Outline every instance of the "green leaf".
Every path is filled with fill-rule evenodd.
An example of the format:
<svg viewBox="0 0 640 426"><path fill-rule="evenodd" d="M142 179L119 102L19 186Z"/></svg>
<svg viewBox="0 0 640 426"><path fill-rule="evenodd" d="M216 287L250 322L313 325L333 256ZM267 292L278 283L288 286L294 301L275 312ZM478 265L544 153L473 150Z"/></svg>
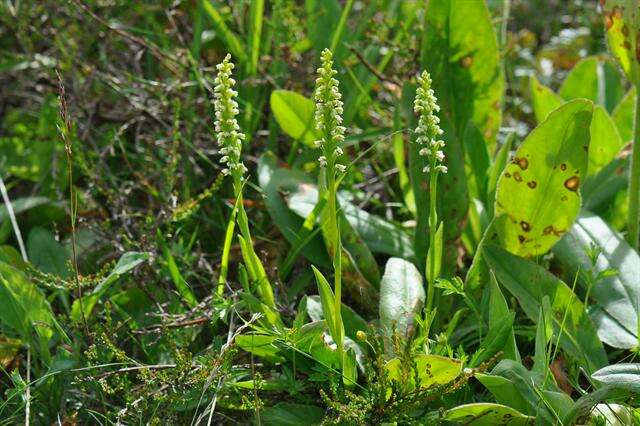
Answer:
<svg viewBox="0 0 640 426"><path fill-rule="evenodd" d="M607 42L611 53L617 61L629 80L637 87L640 82L640 69L638 55L640 26L640 17L637 12L640 6L639 0L607 0L603 5L605 27Z"/></svg>
<svg viewBox="0 0 640 426"><path fill-rule="evenodd" d="M237 336L235 338L235 342L241 349L272 362L282 362L286 359L282 355L280 350L274 343L278 340L277 336L251 333Z"/></svg>
<svg viewBox="0 0 640 426"><path fill-rule="evenodd" d="M595 380L601 383L617 388L626 390L640 394L640 363L620 363L605 367L593 373L591 377Z"/></svg>
<svg viewBox="0 0 640 426"><path fill-rule="evenodd" d="M501 104L504 86L504 80L497 41L489 12L484 1L447 0L429 2L425 14L425 30L422 42L421 65L430 72L434 83L434 90L445 113L455 117L454 128L460 139L468 122L472 121L489 143L491 152L501 121Z"/></svg>
<svg viewBox="0 0 640 426"><path fill-rule="evenodd" d="M598 335L602 341L613 347L628 349L636 347L639 343L637 331L639 313L640 289L638 285L640 274L640 257L636 251L631 248L623 238L599 217L588 212L582 212L580 216L570 231L554 248L554 253L562 264L568 267L572 273L579 271L601 276L591 288L590 295L596 303L589 313L598 330ZM587 253L595 249L599 254L594 267ZM605 273L612 270L616 271L615 275ZM582 285L586 285L583 278L579 280Z"/></svg>
<svg viewBox="0 0 640 426"><path fill-rule="evenodd" d="M282 131L295 140L300 140L308 146L313 147L313 143L318 137L314 128L314 113L315 107L313 101L295 92L286 90L276 90L271 93L270 102L271 110L276 120Z"/></svg>
<svg viewBox="0 0 640 426"><path fill-rule="evenodd" d="M29 233L27 241L27 247L28 257L32 264L42 272L53 274L63 278L68 278L70 273L66 263L69 259L69 255L62 245L58 242L50 231L40 227L33 227Z"/></svg>
<svg viewBox="0 0 640 426"><path fill-rule="evenodd" d="M600 106L595 106L592 120L590 128L590 141L588 159L588 175L591 176L596 174L612 161L614 160L624 145L623 141L618 132L616 125L605 109Z"/></svg>
<svg viewBox="0 0 640 426"><path fill-rule="evenodd" d="M398 358L394 358L387 362L385 366L390 379L408 385L409 389L426 389L434 386L447 384L456 379L460 374L462 370L462 363L458 360L436 355L419 354L414 356L413 360L416 366L416 371L412 371L411 366L405 365L402 360ZM418 383L414 382L417 374Z"/></svg>
<svg viewBox="0 0 640 426"><path fill-rule="evenodd" d="M527 416L512 408L504 405L492 403L472 403L455 407L444 412L442 419L446 421L460 423L471 426L492 426L496 425L523 426L533 424L535 419L534 417Z"/></svg>
<svg viewBox="0 0 640 426"><path fill-rule="evenodd" d="M372 252L383 253L393 256L410 259L414 254L411 245L410 235L401 227L378 216L371 214L349 202L346 196L338 193L338 200L344 217ZM288 207L299 216L307 217L318 201L318 192L316 186L304 183L290 189L290 194L287 198ZM344 229L342 230L343 240L345 237Z"/></svg>
<svg viewBox="0 0 640 426"><path fill-rule="evenodd" d="M464 142L466 165L469 183L469 191L471 196L480 199L484 199L486 193L487 175L490 163L489 153L487 149L487 145L481 133L473 123L469 122L465 130L463 138Z"/></svg>
<svg viewBox="0 0 640 426"><path fill-rule="evenodd" d="M540 83L535 76L530 76L530 88L532 105L537 122L540 123L544 121L551 112L559 107L563 102L562 98L554 92L548 87Z"/></svg>
<svg viewBox="0 0 640 426"><path fill-rule="evenodd" d="M475 376L494 396L498 402L512 407L523 413L536 416L543 420L542 424L553 424L560 423L562 416L573 408L573 400L558 388L552 376L538 373L534 371L529 371L521 364L512 360L503 360L488 374L476 374Z"/></svg>
<svg viewBox="0 0 640 426"><path fill-rule="evenodd" d="M54 329L61 331L61 335L65 336L56 321L52 311L44 296L36 286L30 281L24 273L3 262L0 262L0 329L7 333L12 329L24 342L28 342L35 347L45 360L49 360L49 343L53 336Z"/></svg>
<svg viewBox="0 0 640 426"><path fill-rule="evenodd" d="M551 314L555 336L560 335L560 346L569 354L581 362L585 367L587 371L593 371L607 364L607 357L593 325L586 312L584 306L577 297L566 284L540 266L530 261L514 255L494 245L487 245L484 249L484 256L499 282L505 287L518 299L519 303L526 314L532 321L538 321L544 296L548 297L552 310Z"/></svg>
<svg viewBox="0 0 640 426"><path fill-rule="evenodd" d="M342 341L345 333L344 328L344 324L336 322L336 316L335 297L334 293L326 279L320 271L312 265L312 268L315 275L324 316L326 322L331 336L335 342Z"/></svg>
<svg viewBox="0 0 640 426"><path fill-rule="evenodd" d="M606 57L596 56L592 56L583 59L578 62L569 73L563 82L559 91L559 95L566 100L581 98L586 98L597 104L602 106L609 112L613 111L614 107L618 104L624 95L624 89L622 79L615 63L610 59Z"/></svg>
<svg viewBox="0 0 640 426"><path fill-rule="evenodd" d="M510 312L506 301L498 284L494 274L491 274L491 277L489 286L489 310L488 314L489 320L489 328L500 327L502 319L506 317ZM511 327L508 337L503 347L498 349L504 350L504 358L520 361L520 354L517 347L515 339L515 335L513 331L513 327Z"/></svg>
<svg viewBox="0 0 640 426"><path fill-rule="evenodd" d="M633 131L635 108L635 98L636 90L633 86L612 112L612 118L617 128L623 143L627 143L631 141L633 136Z"/></svg>
<svg viewBox="0 0 640 426"><path fill-rule="evenodd" d="M575 100L568 102L549 115L547 119L531 132L517 151L512 163L508 164L499 179L495 207L496 217L504 215L505 219L496 223L496 228L505 248L515 254L530 256L542 254L549 250L570 227L578 214L581 201L579 187L586 173L589 144L589 129L592 115L593 105L589 100Z"/></svg>
<svg viewBox="0 0 640 426"><path fill-rule="evenodd" d="M490 325L489 331L483 339L479 348L471 359L470 364L472 367L477 366L489 359L504 348L513 336L513 325L515 317L515 313L511 312L507 312L506 314L497 319L493 326Z"/></svg>
<svg viewBox="0 0 640 426"><path fill-rule="evenodd" d="M386 264L384 274L381 281L379 314L382 327L389 336L394 328L402 335L408 335L413 323L413 318L421 309L425 299L425 294L421 274L411 262L398 258L390 258Z"/></svg>
<svg viewBox="0 0 640 426"><path fill-rule="evenodd" d="M313 426L321 424L324 416L324 410L319 407L311 405L306 405L294 403L281 402L273 406L264 408L261 415L264 426L298 426L302 424Z"/></svg>
<svg viewBox="0 0 640 426"><path fill-rule="evenodd" d="M122 255L112 270L94 289L91 294L83 297L81 303L79 299L75 300L72 306L71 318L75 321L81 321L83 313L86 319L90 316L95 305L98 301L117 280L122 276L150 258L150 254L145 252L127 252Z"/></svg>
<svg viewBox="0 0 640 426"><path fill-rule="evenodd" d="M258 167L258 178L259 184L265 195L264 202L271 219L282 234L293 246L300 246L304 243L300 251L307 259L322 267L329 267L331 262L321 237L316 235L305 242L299 235L298 231L303 226L304 220L289 209L282 195L296 191L299 185L313 185L313 181L302 171L280 168L277 164L277 159L273 153L267 152L260 159ZM306 217L314 207L312 205L310 209L301 216Z"/></svg>

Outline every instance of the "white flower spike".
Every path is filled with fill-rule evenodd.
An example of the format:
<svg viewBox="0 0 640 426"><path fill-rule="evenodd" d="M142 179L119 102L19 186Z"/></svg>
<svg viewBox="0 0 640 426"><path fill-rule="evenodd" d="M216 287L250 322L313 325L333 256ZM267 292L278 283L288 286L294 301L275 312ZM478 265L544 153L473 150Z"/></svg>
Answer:
<svg viewBox="0 0 640 426"><path fill-rule="evenodd" d="M426 157L430 165L426 166L423 170L426 174L433 167L436 172L447 173L447 167L442 164L445 157L442 149L445 145L444 140L438 139L443 133L442 129L439 127L440 119L434 114L440 111L434 92L431 87L432 81L428 72L425 70L418 78L419 87L416 92L416 97L414 103L414 111L419 114L419 121L415 131L417 135L416 143L424 147L420 149L419 154Z"/></svg>

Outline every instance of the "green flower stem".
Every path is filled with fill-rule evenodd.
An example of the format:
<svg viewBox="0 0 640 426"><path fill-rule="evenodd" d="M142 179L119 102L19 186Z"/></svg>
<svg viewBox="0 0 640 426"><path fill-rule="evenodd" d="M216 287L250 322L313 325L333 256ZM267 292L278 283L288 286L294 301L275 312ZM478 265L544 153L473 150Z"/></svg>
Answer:
<svg viewBox="0 0 640 426"><path fill-rule="evenodd" d="M438 173L436 167L436 162L434 157L429 173L430 175L429 184L430 188L429 199L430 203L429 222L429 233L430 241L429 250L431 254L428 258L429 260L429 278L427 285L427 294L426 311L429 312L432 310L433 304L436 276L436 271L437 267L436 262L435 248L436 242L436 233L438 225L438 220L436 204L437 202L437 183Z"/></svg>
<svg viewBox="0 0 640 426"><path fill-rule="evenodd" d="M335 177L333 159L329 159L327 165L327 189L329 216L329 225L331 229L330 233L334 238L333 244L334 250L333 257L334 279L334 286L335 320L335 324L342 324L341 309L341 295L342 291L341 272L342 247L339 226L337 203L337 183ZM344 342L341 335L336 344L339 358L342 363L344 352Z"/></svg>
<svg viewBox="0 0 640 426"><path fill-rule="evenodd" d="M630 244L634 249L638 250L638 243L640 235L640 169L640 94L636 95L635 108L634 135L632 149L629 182L628 229L628 240Z"/></svg>

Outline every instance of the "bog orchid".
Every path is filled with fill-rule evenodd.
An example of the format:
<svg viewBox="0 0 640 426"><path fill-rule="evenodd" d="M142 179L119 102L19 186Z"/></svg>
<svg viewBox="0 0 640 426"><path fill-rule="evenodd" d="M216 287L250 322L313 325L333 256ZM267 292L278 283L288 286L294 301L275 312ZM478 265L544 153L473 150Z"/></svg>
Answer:
<svg viewBox="0 0 640 426"><path fill-rule="evenodd" d="M339 82L333 76L338 73L333 68L332 52L325 48L321 54L321 67L317 69L318 75L314 97L316 105L315 114L315 125L321 136L314 144L323 151L319 159L320 166L328 169L328 174L336 171L341 173L346 170L346 166L339 163L339 158L344 154L340 146L344 140L345 129L342 125L343 104L338 86Z"/></svg>
<svg viewBox="0 0 640 426"><path fill-rule="evenodd" d="M444 141L437 139L444 133L439 125L440 119L435 115L440 109L437 103L437 99L431 86L432 82L429 73L425 70L418 78L419 87L416 92L416 97L414 103L414 111L419 114L419 121L415 131L418 136L415 142L422 146L418 154L426 157L429 163L423 170L426 173L433 169L437 172L447 173L447 167L442 164L444 160L444 154L442 150L445 145Z"/></svg>
<svg viewBox="0 0 640 426"><path fill-rule="evenodd" d="M247 170L241 160L241 155L242 143L246 136L241 132L236 117L239 113L237 101L235 99L238 94L233 88L236 82L232 77L232 72L235 66L231 61L231 57L228 53L223 61L216 66L218 73L214 80L215 85L214 90L214 99L215 119L214 123L217 140L220 147L219 151L223 155L219 161L226 166L221 172L226 175L231 174L234 179L234 184L237 185L242 181L244 174Z"/></svg>

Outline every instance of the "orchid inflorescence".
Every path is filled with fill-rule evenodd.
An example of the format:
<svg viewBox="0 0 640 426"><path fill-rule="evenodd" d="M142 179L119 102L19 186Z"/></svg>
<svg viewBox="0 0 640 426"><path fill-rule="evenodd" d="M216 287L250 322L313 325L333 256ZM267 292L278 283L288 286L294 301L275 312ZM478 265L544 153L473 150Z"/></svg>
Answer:
<svg viewBox="0 0 640 426"><path fill-rule="evenodd" d="M315 116L316 129L320 132L321 138L315 142L316 147L321 148L323 153L319 158L319 162L322 167L330 166L341 172L346 171L346 166L338 163L338 158L343 155L343 150L340 146L344 139L345 127L342 126L343 103L341 97L338 87L339 81L333 77L338 72L333 69L332 52L328 49L324 49L321 55L321 66L317 71L319 76L316 80L316 88L314 94L314 99L316 103Z"/></svg>
<svg viewBox="0 0 640 426"><path fill-rule="evenodd" d="M417 89L414 104L414 111L419 114L419 121L415 131L418 136L415 142L422 146L418 154L426 157L429 161L429 165L423 168L423 172L428 173L432 168L437 172L447 173L447 167L443 165L444 155L442 149L445 145L444 141L437 138L444 133L439 125L440 119L434 114L439 112L440 108L437 104L437 100L431 87L432 81L429 73L425 70L418 78L419 87Z"/></svg>
<svg viewBox="0 0 640 426"><path fill-rule="evenodd" d="M232 71L235 65L230 61L231 57L228 53L223 61L216 66L218 73L214 80L215 85L214 90L214 99L215 119L214 123L217 140L220 147L220 152L223 156L220 160L226 167L221 171L225 175L232 174L234 178L241 179L243 175L247 170L241 160L242 141L245 139L245 135L241 132L236 117L239 113L237 101L235 99L238 94L233 88L235 81L232 77Z"/></svg>

